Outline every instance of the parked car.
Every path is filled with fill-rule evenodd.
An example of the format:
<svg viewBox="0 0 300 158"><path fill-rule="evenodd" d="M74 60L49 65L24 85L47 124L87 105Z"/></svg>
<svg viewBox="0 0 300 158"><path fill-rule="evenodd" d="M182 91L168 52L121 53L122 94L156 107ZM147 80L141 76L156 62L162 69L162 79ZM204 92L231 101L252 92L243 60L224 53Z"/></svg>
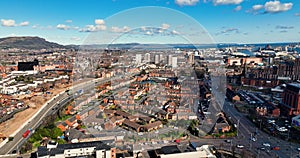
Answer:
<svg viewBox="0 0 300 158"><path fill-rule="evenodd" d="M269 147L272 146L268 143L263 143L263 146Z"/></svg>
<svg viewBox="0 0 300 158"><path fill-rule="evenodd" d="M233 141L229 139L228 139L224 141L227 143L231 143Z"/></svg>
<svg viewBox="0 0 300 158"><path fill-rule="evenodd" d="M235 147L242 149L243 147L244 149L244 146L239 144Z"/></svg>
<svg viewBox="0 0 300 158"><path fill-rule="evenodd" d="M271 149L273 150L280 150L280 147L278 146L276 146Z"/></svg>
<svg viewBox="0 0 300 158"><path fill-rule="evenodd" d="M253 137L249 139L255 142L257 139L254 137Z"/></svg>

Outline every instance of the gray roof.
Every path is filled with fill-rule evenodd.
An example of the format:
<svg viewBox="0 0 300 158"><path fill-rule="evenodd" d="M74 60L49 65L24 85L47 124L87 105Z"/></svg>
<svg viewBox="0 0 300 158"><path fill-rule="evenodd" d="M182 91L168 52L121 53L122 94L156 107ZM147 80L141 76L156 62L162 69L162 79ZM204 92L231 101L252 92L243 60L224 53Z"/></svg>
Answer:
<svg viewBox="0 0 300 158"><path fill-rule="evenodd" d="M100 149L110 150L111 148L111 147L107 145L100 141L96 141L92 142L84 142L69 144L60 144L56 147L58 148L51 148L49 149L44 146L42 146L38 147L38 149L37 153L39 157L48 155L53 156L59 154L63 154L64 152L64 150L71 149L83 148L92 147L96 147L96 150L102 150Z"/></svg>

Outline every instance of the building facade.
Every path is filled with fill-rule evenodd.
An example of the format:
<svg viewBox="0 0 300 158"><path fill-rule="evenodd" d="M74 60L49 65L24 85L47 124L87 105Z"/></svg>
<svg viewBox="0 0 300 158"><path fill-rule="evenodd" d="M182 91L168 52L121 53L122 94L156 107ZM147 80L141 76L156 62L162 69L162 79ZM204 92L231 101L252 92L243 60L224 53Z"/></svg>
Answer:
<svg viewBox="0 0 300 158"><path fill-rule="evenodd" d="M282 110L283 114L287 115L288 116L296 115L300 114L300 83L290 83L289 85L288 83L283 93L283 97L281 105Z"/></svg>

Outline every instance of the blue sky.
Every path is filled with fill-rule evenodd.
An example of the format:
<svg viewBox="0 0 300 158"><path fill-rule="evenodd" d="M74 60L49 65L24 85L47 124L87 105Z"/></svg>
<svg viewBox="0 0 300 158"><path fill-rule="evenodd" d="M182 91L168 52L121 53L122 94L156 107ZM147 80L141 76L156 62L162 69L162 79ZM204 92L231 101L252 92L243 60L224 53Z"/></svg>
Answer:
<svg viewBox="0 0 300 158"><path fill-rule="evenodd" d="M209 43L213 42L220 43L245 43L296 42L300 41L300 0L84 0L29 0L27 1L15 0L0 1L0 18L1 22L0 31L0 37L15 36L39 36L51 41L64 44L116 43L130 42L149 43Z"/></svg>

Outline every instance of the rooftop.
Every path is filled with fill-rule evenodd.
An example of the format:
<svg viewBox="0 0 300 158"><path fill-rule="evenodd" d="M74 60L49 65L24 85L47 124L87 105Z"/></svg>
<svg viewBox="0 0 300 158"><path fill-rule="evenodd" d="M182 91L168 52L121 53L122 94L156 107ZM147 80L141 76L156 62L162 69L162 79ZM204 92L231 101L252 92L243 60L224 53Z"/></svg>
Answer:
<svg viewBox="0 0 300 158"><path fill-rule="evenodd" d="M291 83L287 85L291 85L292 86L300 89L300 83Z"/></svg>
<svg viewBox="0 0 300 158"><path fill-rule="evenodd" d="M95 148L99 150L101 149L110 150L111 148L111 147L105 144L101 141L96 141L92 142L82 142L70 144L60 144L56 147L58 148L51 148L49 149L43 146L38 147L38 152L37 150L38 156L44 156L49 155L53 156L57 154L63 154L65 149L76 149L92 147L97 147Z"/></svg>

